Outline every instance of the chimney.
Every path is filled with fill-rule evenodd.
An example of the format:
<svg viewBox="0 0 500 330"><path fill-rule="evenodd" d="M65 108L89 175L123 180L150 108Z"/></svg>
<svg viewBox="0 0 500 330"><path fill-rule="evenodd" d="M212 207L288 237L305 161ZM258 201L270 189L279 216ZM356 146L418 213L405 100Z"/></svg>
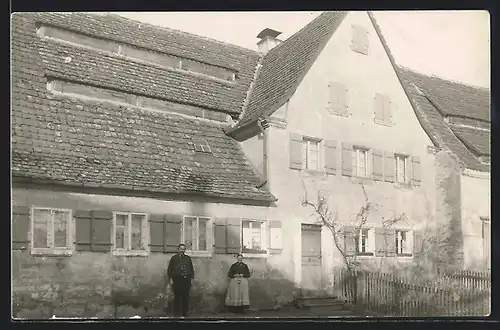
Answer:
<svg viewBox="0 0 500 330"><path fill-rule="evenodd" d="M261 40L257 43L259 50L260 53L265 54L270 50L276 46L282 43L282 40L276 38L282 33L280 32L267 28L263 30L256 36Z"/></svg>

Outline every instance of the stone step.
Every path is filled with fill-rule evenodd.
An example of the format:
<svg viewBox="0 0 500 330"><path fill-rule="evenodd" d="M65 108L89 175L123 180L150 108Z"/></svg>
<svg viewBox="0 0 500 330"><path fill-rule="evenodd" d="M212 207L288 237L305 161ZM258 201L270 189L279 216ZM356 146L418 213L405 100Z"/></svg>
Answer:
<svg viewBox="0 0 500 330"><path fill-rule="evenodd" d="M297 298L295 302L296 302L296 305L302 308L306 307L329 306L336 309L342 309L344 304L343 302L332 296L325 296L321 297L307 297Z"/></svg>

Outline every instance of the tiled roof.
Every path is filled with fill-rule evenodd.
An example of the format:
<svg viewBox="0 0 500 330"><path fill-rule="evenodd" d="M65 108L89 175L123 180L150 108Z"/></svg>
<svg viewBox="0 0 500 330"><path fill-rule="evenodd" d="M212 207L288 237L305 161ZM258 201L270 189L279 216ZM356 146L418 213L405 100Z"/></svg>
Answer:
<svg viewBox="0 0 500 330"><path fill-rule="evenodd" d="M259 117L269 115L281 107L292 95L326 44L343 20L346 14L345 12L324 12L303 28L279 45L269 51L261 61L261 66L249 96L248 104L241 117L235 129L242 127L254 121Z"/></svg>
<svg viewBox="0 0 500 330"><path fill-rule="evenodd" d="M470 86L414 72L405 68L399 67L398 70L404 86L416 107L415 111L421 119L421 123L434 140L451 151L465 167L474 170L489 172L490 166L479 161L479 155L490 155L490 131L483 129L448 123L445 117L456 117L490 122L490 93L487 89Z"/></svg>
<svg viewBox="0 0 500 330"><path fill-rule="evenodd" d="M220 124L169 113L153 112L94 101L87 101L52 95L47 90L42 61L37 48L41 43L35 33L34 14L21 13L12 15L12 174L14 178L36 179L69 185L92 186L179 194L186 193L197 193L210 196L241 199L270 201L275 199L267 190L256 188L260 181L238 143L225 135ZM202 138L207 140L214 155L195 153L191 138ZM86 63L81 61L82 70L87 70ZM70 23L77 24L78 20L74 19Z"/></svg>
<svg viewBox="0 0 500 330"><path fill-rule="evenodd" d="M37 23L55 26L98 38L102 38L178 57L202 62L236 71L237 79L235 83L225 83L181 72L173 72L157 66L131 62L121 57L88 50L48 40L40 43L40 52L46 65L47 73L59 77L69 79L73 78L105 87L119 88L125 91L133 91L178 102L184 102L203 107L217 109L237 115L241 112L248 88L252 79L259 56L257 52L247 49L179 31L173 30L135 21L113 14L62 13L44 12L35 14ZM69 63L63 62L66 56L70 56L73 60Z"/></svg>

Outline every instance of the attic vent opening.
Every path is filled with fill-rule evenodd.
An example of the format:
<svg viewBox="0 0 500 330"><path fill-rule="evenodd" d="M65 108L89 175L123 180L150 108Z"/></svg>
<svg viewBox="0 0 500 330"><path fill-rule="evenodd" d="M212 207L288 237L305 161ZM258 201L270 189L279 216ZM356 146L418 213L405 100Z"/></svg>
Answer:
<svg viewBox="0 0 500 330"><path fill-rule="evenodd" d="M193 141L195 152L208 153L212 153L210 146L208 144L207 140L203 139L193 139Z"/></svg>

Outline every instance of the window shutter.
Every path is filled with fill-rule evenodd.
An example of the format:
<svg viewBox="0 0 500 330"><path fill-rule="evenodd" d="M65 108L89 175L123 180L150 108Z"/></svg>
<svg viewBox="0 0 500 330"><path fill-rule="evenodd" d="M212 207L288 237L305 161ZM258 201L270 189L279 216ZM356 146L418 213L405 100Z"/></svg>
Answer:
<svg viewBox="0 0 500 330"><path fill-rule="evenodd" d="M388 182L394 182L395 178L395 162L394 153L385 151L385 156L384 163L385 181Z"/></svg>
<svg viewBox="0 0 500 330"><path fill-rule="evenodd" d="M384 228L376 228L374 229L375 243L375 256L384 256L385 254L386 249L385 238L385 232Z"/></svg>
<svg viewBox="0 0 500 330"><path fill-rule="evenodd" d="M302 167L302 136L297 134L291 133L290 134L290 147L289 145L290 151L289 149L290 155L290 168L293 169L300 170Z"/></svg>
<svg viewBox="0 0 500 330"><path fill-rule="evenodd" d="M391 257L391 256L395 256L396 252L395 245L395 230L393 229L386 228L385 231L385 238L386 252L386 256Z"/></svg>
<svg viewBox="0 0 500 330"><path fill-rule="evenodd" d="M352 226L348 226L344 227L344 250L347 256L351 256L355 254L356 250L356 244L355 235L356 237L355 228Z"/></svg>
<svg viewBox="0 0 500 330"><path fill-rule="evenodd" d="M330 97L329 102L329 108L331 113L338 114L346 114L348 106L347 105L347 90L345 86L339 83L335 82L329 82L329 93Z"/></svg>
<svg viewBox="0 0 500 330"><path fill-rule="evenodd" d="M91 251L92 235L92 212L85 210L76 210L74 214L75 224L75 251Z"/></svg>
<svg viewBox="0 0 500 330"><path fill-rule="evenodd" d="M164 246L165 252L178 252L178 247L181 242L181 230L182 216L175 214L166 214L165 217L166 218L165 225L166 237Z"/></svg>
<svg viewBox="0 0 500 330"><path fill-rule="evenodd" d="M420 157L416 156L413 156L412 159L412 178L414 185L420 185L421 183L421 170Z"/></svg>
<svg viewBox="0 0 500 330"><path fill-rule="evenodd" d="M422 231L421 230L417 230L413 232L413 253L414 257L420 257L423 251L424 245L423 247L424 236Z"/></svg>
<svg viewBox="0 0 500 330"><path fill-rule="evenodd" d="M29 229L30 225L30 211L29 207L25 206L13 206L12 231L12 250L22 250L27 249L30 241L28 238Z"/></svg>
<svg viewBox="0 0 500 330"><path fill-rule="evenodd" d="M387 95L383 95L382 99L383 113L383 119L384 123L389 125L392 124L392 103L390 97Z"/></svg>
<svg viewBox="0 0 500 330"><path fill-rule="evenodd" d="M241 253L241 218L227 218L227 234L226 238L227 246L227 253Z"/></svg>
<svg viewBox="0 0 500 330"><path fill-rule="evenodd" d="M352 144L347 143L343 142L342 145L342 175L348 176L352 176L352 171L353 167L352 160Z"/></svg>
<svg viewBox="0 0 500 330"><path fill-rule="evenodd" d="M220 253L225 254L227 250L226 235L226 227L227 222L226 218L225 218L218 217L214 219L214 249L215 253Z"/></svg>
<svg viewBox="0 0 500 330"><path fill-rule="evenodd" d="M271 254L281 254L283 248L282 239L282 232L281 221L269 221L269 250Z"/></svg>
<svg viewBox="0 0 500 330"><path fill-rule="evenodd" d="M377 149L373 149L372 153L373 157L373 178L374 180L383 181L384 177L383 168L383 163L384 165L383 158L384 158L383 151Z"/></svg>
<svg viewBox="0 0 500 330"><path fill-rule="evenodd" d="M165 240L166 232L166 216L162 214L152 214L149 216L150 228L150 252L166 252L166 243L165 245L166 239Z"/></svg>
<svg viewBox="0 0 500 330"><path fill-rule="evenodd" d="M374 97L374 117L375 121L382 122L383 122L384 118L384 98L382 94L378 93L376 93Z"/></svg>
<svg viewBox="0 0 500 330"><path fill-rule="evenodd" d="M330 140L326 140L325 143L325 172L328 174L334 175L336 174L337 162L337 141Z"/></svg>
<svg viewBox="0 0 500 330"><path fill-rule="evenodd" d="M357 25L352 25L352 38L351 49L356 52L366 55L368 54L368 49L369 43L368 36L368 32L364 27Z"/></svg>
<svg viewBox="0 0 500 330"><path fill-rule="evenodd" d="M92 213L92 222L91 226L92 232L91 247L91 251L96 252L107 252L111 251L111 233L113 214L111 211L95 210Z"/></svg>

